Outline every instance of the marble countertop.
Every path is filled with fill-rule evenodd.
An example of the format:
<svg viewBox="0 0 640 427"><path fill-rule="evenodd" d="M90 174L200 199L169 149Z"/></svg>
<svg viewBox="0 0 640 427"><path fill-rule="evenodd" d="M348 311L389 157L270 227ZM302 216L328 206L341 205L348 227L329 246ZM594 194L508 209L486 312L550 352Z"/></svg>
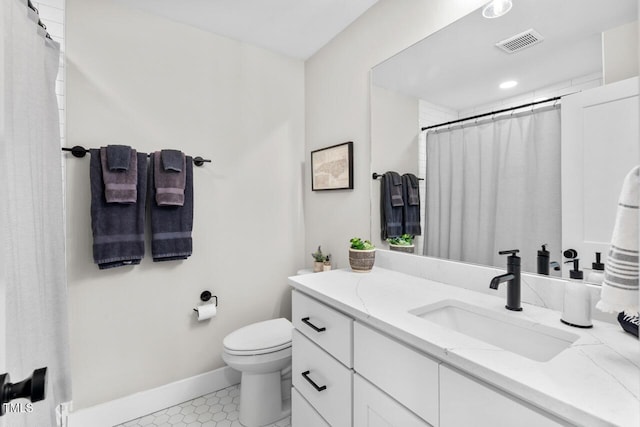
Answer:
<svg viewBox="0 0 640 427"><path fill-rule="evenodd" d="M596 321L591 329L574 328L560 323L560 312L524 303L522 312L506 311L504 297L493 296L381 268L375 267L371 273L355 273L348 269L289 277L289 283L293 288L327 303L348 315L380 330L416 348L559 417L581 426L640 426L640 342L625 332L617 325ZM568 348L547 362L538 362L480 341L417 317L408 311L445 299L455 299L487 309L494 309L502 315L532 321L578 335L579 339Z"/></svg>

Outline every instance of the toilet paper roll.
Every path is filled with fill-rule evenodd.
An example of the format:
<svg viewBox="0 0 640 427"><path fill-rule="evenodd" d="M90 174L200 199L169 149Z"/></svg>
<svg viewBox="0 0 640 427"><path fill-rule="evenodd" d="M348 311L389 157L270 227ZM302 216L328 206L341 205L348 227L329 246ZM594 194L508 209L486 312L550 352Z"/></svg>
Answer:
<svg viewBox="0 0 640 427"><path fill-rule="evenodd" d="M198 321L206 320L216 316L217 312L217 307L213 304L203 304L193 309L197 312L197 317Z"/></svg>

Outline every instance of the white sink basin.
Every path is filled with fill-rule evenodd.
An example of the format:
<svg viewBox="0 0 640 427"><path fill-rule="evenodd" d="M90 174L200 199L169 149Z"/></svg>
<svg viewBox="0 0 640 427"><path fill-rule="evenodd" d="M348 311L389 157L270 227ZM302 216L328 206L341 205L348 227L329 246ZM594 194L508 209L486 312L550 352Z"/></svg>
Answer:
<svg viewBox="0 0 640 427"><path fill-rule="evenodd" d="M495 311L486 309L456 300L445 300L412 310L410 313L439 325L470 337L539 362L545 362L550 360L568 347L580 337L578 335L555 328L546 326L524 319L514 318Z"/></svg>

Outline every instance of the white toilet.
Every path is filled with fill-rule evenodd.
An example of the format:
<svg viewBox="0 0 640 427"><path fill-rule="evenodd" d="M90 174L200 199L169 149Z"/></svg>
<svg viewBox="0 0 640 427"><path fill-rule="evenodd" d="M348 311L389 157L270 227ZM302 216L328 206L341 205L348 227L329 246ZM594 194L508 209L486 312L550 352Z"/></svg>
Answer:
<svg viewBox="0 0 640 427"><path fill-rule="evenodd" d="M291 345L293 325L287 319L279 318L247 325L231 333L224 338L223 343L224 349L222 357L227 365L241 372L239 422L246 427L255 427L267 425L290 415L291 361Z"/></svg>

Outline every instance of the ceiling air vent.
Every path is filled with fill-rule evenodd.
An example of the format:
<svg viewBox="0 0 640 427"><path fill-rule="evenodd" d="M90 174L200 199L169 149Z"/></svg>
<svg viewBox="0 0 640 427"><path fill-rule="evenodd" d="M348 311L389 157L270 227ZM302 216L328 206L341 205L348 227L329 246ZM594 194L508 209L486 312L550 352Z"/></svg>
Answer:
<svg viewBox="0 0 640 427"><path fill-rule="evenodd" d="M502 50L508 53L513 53L517 52L534 45L543 41L544 38L536 31L532 29L530 29L521 33L497 43L496 42L496 46Z"/></svg>

